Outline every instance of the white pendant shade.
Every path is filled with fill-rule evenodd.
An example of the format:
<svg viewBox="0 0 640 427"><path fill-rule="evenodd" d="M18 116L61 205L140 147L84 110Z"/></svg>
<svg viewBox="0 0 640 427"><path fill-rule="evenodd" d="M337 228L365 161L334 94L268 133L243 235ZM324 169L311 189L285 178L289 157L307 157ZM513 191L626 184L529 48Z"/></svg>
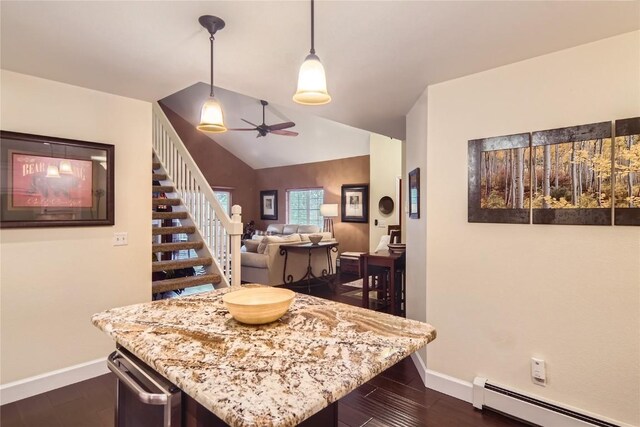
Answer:
<svg viewBox="0 0 640 427"><path fill-rule="evenodd" d="M67 160L62 160L59 165L59 173L62 174L72 174L72 168L70 162Z"/></svg>
<svg viewBox="0 0 640 427"><path fill-rule="evenodd" d="M314 54L309 54L301 66L299 73L297 91L293 98L295 102L305 105L322 105L331 102L331 97L328 93L326 84L326 80L324 68L318 57Z"/></svg>
<svg viewBox="0 0 640 427"><path fill-rule="evenodd" d="M58 167L54 165L48 165L47 170L46 177L49 178L60 178Z"/></svg>
<svg viewBox="0 0 640 427"><path fill-rule="evenodd" d="M226 132L227 129L224 123L224 119L222 109L219 103L211 96L204 104L201 111L200 123L197 127L197 129L205 132L219 133Z"/></svg>

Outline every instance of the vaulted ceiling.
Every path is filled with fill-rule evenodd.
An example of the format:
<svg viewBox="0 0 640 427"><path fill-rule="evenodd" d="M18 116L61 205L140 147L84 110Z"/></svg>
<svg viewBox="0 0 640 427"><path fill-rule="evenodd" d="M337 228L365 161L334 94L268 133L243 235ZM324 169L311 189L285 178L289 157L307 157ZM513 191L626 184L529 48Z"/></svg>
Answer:
<svg viewBox="0 0 640 427"><path fill-rule="evenodd" d="M548 1L446 1L320 1L316 3L316 50L326 68L332 103L321 107L304 107L292 103L299 66L309 50L309 3L305 1L191 1L13 2L2 1L1 6L1 68L153 102L201 81L207 82L209 74L208 35L196 20L202 14L220 15L228 25L216 37L216 84L230 90L337 121L354 127L404 139L404 116L427 85L637 29L640 25L640 2Z"/></svg>

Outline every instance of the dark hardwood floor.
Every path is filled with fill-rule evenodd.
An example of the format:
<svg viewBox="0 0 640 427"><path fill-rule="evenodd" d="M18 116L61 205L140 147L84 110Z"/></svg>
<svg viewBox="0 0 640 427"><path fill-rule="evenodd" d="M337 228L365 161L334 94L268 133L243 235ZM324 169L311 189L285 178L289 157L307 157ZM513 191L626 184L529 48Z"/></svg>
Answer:
<svg viewBox="0 0 640 427"><path fill-rule="evenodd" d="M339 427L410 427L414 426L443 427L510 427L527 425L491 411L477 411L470 404L424 387L417 371L409 357L371 380L340 400L339 405ZM114 374L108 374L5 405L0 406L0 427L105 427L114 425L115 379ZM344 294L353 293L354 288L339 284L330 289L325 286L313 287L311 294L359 306L359 298ZM356 278L343 276L340 283L348 282ZM305 292L303 288L295 288L299 292Z"/></svg>

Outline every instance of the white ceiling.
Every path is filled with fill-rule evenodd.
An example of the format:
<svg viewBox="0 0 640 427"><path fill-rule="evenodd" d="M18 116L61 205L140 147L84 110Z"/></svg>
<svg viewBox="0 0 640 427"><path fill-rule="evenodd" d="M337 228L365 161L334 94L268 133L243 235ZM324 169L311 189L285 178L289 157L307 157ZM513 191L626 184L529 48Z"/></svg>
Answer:
<svg viewBox="0 0 640 427"><path fill-rule="evenodd" d="M220 134L209 134L210 137L254 169L323 161L365 155L369 155L370 139L370 132L365 131L290 108L279 106L269 103L265 111L265 118L267 125L290 121L296 122L296 126L287 130L296 131L300 135L293 137L269 134L265 137L256 138L257 132L237 132L231 131ZM258 125L262 123L262 106L259 100L217 87L214 94L224 108L225 122L228 128L248 128L252 126L242 122L242 118ZM209 95L209 84L197 83L162 100L161 102L195 126L199 123L200 108Z"/></svg>
<svg viewBox="0 0 640 427"><path fill-rule="evenodd" d="M2 68L117 94L151 101L160 99L197 82L209 80L208 33L196 22L199 15L210 14L221 16L228 26L216 36L216 85L299 111L307 111L354 127L404 139L404 116L427 85L637 29L640 25L640 2L590 1L472 1L468 2L404 1L320 1L316 3L316 49L327 70L329 90L334 100L328 106L308 107L296 105L290 100L295 88L298 68L309 49L309 1L215 1L197 2L177 1L103 2L15 2L1 1L1 58Z"/></svg>

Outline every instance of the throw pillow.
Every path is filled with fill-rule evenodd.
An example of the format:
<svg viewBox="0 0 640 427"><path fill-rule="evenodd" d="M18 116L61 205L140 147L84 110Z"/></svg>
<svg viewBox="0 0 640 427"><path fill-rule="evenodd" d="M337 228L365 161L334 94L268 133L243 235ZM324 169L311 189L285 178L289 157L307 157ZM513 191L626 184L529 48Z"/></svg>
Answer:
<svg viewBox="0 0 640 427"><path fill-rule="evenodd" d="M263 237L263 238L259 243L257 250L257 253L262 254L264 254L269 242L269 239L273 238L270 236L266 236L268 237Z"/></svg>
<svg viewBox="0 0 640 427"><path fill-rule="evenodd" d="M388 250L388 245L390 242L390 235L385 235L383 236L382 236L378 245L375 250L375 252L377 252L383 250Z"/></svg>
<svg viewBox="0 0 640 427"><path fill-rule="evenodd" d="M244 243L247 252L257 253L258 252L258 248L260 244L260 241L256 240L245 240Z"/></svg>

